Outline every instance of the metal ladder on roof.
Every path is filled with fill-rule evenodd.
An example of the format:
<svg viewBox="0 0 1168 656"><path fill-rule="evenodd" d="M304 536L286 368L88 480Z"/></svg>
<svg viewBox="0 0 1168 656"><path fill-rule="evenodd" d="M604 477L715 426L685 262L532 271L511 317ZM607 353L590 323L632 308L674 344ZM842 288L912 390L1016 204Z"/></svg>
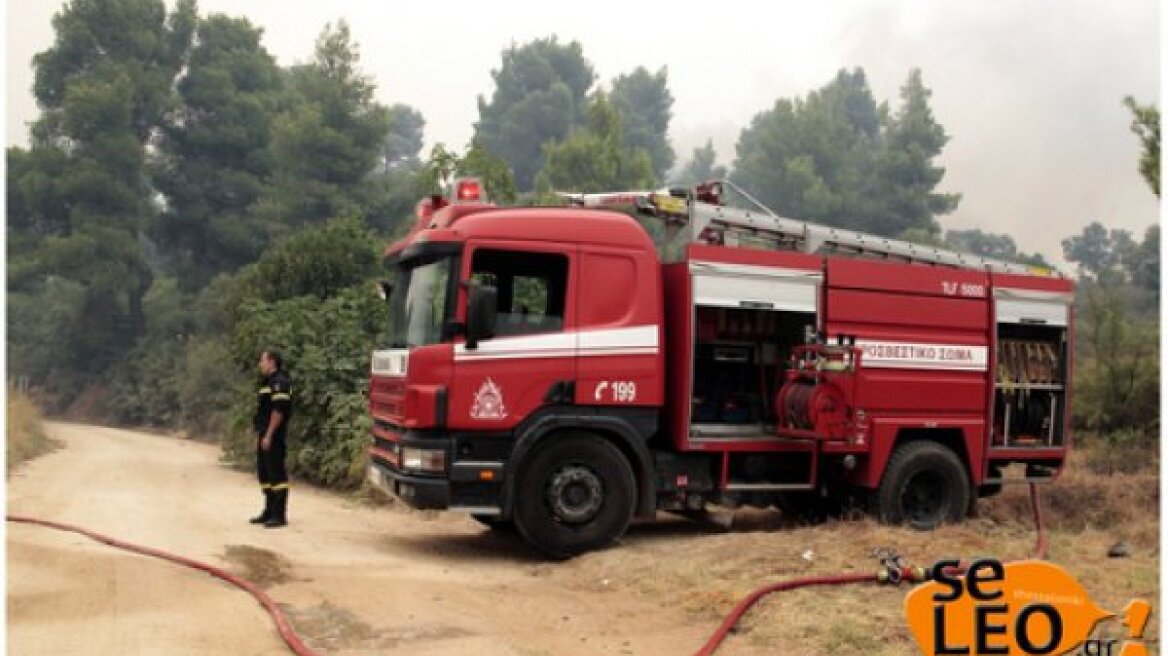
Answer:
<svg viewBox="0 0 1168 656"><path fill-rule="evenodd" d="M691 242L733 246L749 246L774 250L791 250L808 253L827 252L873 257L895 261L980 270L1001 273L1058 276L1057 272L1042 268L987 258L979 256L780 216L728 180L704 182L689 190L632 191L588 194L559 194L573 205L594 208L632 207L638 212L663 219L669 230L689 229ZM753 210L732 207L722 204L727 186L759 209Z"/></svg>

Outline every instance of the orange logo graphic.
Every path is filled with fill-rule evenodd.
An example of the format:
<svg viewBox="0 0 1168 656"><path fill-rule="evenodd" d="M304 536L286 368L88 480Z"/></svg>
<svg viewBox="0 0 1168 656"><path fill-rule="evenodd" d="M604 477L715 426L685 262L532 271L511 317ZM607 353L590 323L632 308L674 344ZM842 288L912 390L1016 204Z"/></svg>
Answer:
<svg viewBox="0 0 1168 656"><path fill-rule="evenodd" d="M933 580L914 589L906 597L905 610L909 625L922 653L928 656L1028 656L1065 654L1083 645L1085 654L1140 656L1149 652L1141 641L1152 608L1146 601L1134 600L1124 609L1123 620L1129 639L1117 650L1114 641L1089 641L1097 622L1116 615L1099 607L1076 580L1061 567L1044 561L1002 562L988 559L972 562L964 576L956 576L957 561L943 561L933 567Z"/></svg>

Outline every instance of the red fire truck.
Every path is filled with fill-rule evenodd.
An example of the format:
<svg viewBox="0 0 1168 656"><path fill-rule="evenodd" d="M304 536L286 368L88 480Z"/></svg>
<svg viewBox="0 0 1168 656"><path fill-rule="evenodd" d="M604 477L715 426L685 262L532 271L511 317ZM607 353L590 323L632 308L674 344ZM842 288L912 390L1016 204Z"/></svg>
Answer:
<svg viewBox="0 0 1168 656"><path fill-rule="evenodd" d="M994 494L1003 483L1052 480L1068 455L1073 284L1056 273L780 217L764 207L740 209L723 202L732 185L715 181L684 190L567 196L568 207L504 208L487 203L477 179L456 180L451 196L423 199L413 231L385 251L393 279L383 283L391 324L387 348L372 353L370 479L413 507L467 512L488 526L514 526L531 545L558 558L609 545L623 534L633 517L650 518L659 510L700 511L708 504L813 508L847 497L864 499L881 520L927 529L965 517L979 496Z"/></svg>

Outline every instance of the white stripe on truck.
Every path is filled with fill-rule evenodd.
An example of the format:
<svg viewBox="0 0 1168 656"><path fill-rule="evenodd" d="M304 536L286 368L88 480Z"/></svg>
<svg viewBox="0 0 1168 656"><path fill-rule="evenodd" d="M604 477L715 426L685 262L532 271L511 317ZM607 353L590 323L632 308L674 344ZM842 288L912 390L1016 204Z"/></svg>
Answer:
<svg viewBox="0 0 1168 656"><path fill-rule="evenodd" d="M624 328L576 331L534 335L499 337L479 342L477 349L467 349L464 344L456 344L454 355L455 361L469 361L503 359L517 359L630 355L651 355L659 353L658 326L646 325Z"/></svg>

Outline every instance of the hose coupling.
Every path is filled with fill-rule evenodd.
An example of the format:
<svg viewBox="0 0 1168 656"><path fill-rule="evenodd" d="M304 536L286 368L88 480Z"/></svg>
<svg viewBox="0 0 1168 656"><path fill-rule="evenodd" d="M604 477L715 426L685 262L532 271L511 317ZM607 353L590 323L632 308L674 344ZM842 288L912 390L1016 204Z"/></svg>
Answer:
<svg viewBox="0 0 1168 656"><path fill-rule="evenodd" d="M877 574L878 580L882 583L887 583L898 586L902 579L902 572L900 568L893 566L885 566L880 569Z"/></svg>
<svg viewBox="0 0 1168 656"><path fill-rule="evenodd" d="M918 565L906 568L906 578L911 582L924 582L931 579L930 571L926 568Z"/></svg>
<svg viewBox="0 0 1168 656"><path fill-rule="evenodd" d="M882 583L888 583L894 585L898 585L903 582L915 583L929 580L929 572L924 567L917 566L894 565L890 564L881 568L877 574L878 581Z"/></svg>

